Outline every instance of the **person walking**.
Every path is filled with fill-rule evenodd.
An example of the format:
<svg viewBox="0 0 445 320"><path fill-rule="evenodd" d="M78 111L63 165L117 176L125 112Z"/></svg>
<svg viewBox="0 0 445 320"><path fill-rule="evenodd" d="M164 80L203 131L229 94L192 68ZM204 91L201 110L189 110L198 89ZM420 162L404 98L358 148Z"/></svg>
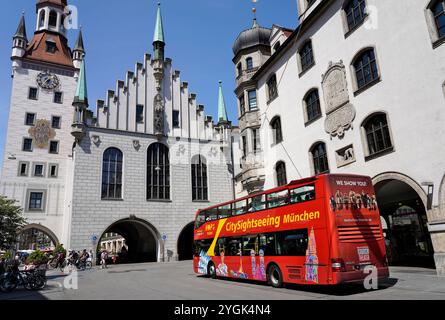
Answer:
<svg viewBox="0 0 445 320"><path fill-rule="evenodd" d="M101 256L101 269L105 269L107 268L106 261L108 257L107 251L105 250L103 250Z"/></svg>

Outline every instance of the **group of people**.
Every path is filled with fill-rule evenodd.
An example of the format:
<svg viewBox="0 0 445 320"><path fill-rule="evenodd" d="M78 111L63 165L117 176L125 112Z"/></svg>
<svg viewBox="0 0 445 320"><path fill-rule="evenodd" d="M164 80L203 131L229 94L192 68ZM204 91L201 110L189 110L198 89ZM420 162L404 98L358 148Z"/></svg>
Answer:
<svg viewBox="0 0 445 320"><path fill-rule="evenodd" d="M370 210L377 210L377 201L375 195L370 195L362 190L362 193L356 193L352 190L348 193L342 194L338 189L336 194L330 197L330 204L333 211L345 209L347 210L349 209L353 210L357 209L366 208Z"/></svg>

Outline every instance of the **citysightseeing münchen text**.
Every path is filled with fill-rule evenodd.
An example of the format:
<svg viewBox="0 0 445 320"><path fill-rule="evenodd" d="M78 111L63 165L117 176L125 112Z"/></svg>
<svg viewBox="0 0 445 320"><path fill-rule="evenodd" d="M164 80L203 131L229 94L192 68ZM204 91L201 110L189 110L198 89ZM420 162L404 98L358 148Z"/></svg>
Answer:
<svg viewBox="0 0 445 320"><path fill-rule="evenodd" d="M258 228L267 227L272 227L279 228L282 224L286 224L298 222L303 222L318 219L320 218L320 211L309 212L305 211L299 214L293 213L283 215L283 221L281 221L281 216L276 216L274 217L268 216L264 218L256 219L250 218L246 220L239 220L236 222L228 222L225 227L226 231L229 232L235 233L239 231L245 232L249 230Z"/></svg>

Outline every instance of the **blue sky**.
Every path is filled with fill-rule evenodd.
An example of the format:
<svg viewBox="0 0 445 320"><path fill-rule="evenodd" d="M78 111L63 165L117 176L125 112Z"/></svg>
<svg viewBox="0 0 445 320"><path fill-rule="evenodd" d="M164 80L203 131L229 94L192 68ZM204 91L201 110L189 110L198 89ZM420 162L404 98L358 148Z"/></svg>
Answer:
<svg viewBox="0 0 445 320"><path fill-rule="evenodd" d="M235 85L232 45L240 31L252 27L252 0L161 0L166 44L166 57L172 58L174 68L181 71L181 81L188 81L191 92L195 92L199 103L205 105L205 113L217 117L218 80L222 80L229 118L236 124L236 98L233 92ZM95 100L105 98L106 90L115 88L116 80L125 79L126 70L134 70L134 63L143 60L144 53L152 51L152 43L156 13L157 1L151 0L68 0L69 4L74 5L78 8L80 25L82 25L87 56L88 91L91 108L95 111ZM0 22L0 116L0 169L3 158L3 148L5 143L12 82L10 57L13 35L17 27L22 10L26 12L26 22L28 38L32 38L36 23L35 10L36 0L2 0L2 18ZM295 29L297 23L297 11L296 0L257 0L257 19L262 26L270 27L273 23ZM69 30L69 45L73 47L78 30Z"/></svg>

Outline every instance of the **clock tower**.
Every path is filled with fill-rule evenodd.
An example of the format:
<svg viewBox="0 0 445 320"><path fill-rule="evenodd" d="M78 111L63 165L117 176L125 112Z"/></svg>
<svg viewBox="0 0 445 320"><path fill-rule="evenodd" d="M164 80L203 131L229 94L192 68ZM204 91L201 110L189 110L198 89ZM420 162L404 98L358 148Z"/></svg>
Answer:
<svg viewBox="0 0 445 320"><path fill-rule="evenodd" d="M68 246L70 213L72 169L73 165L72 151L74 139L71 133L71 125L73 121L73 109L72 104L76 90L80 64L84 56L83 39L82 40L82 55L77 54L80 49L78 44L73 52L68 45L67 31L64 27L64 22L67 17L67 0L36 0L36 27L33 37L28 41L25 24L25 16L21 17L17 30L13 37L12 62L12 91L2 174L0 185L0 194L17 200L22 207L29 226L48 235L52 246L60 242Z"/></svg>

